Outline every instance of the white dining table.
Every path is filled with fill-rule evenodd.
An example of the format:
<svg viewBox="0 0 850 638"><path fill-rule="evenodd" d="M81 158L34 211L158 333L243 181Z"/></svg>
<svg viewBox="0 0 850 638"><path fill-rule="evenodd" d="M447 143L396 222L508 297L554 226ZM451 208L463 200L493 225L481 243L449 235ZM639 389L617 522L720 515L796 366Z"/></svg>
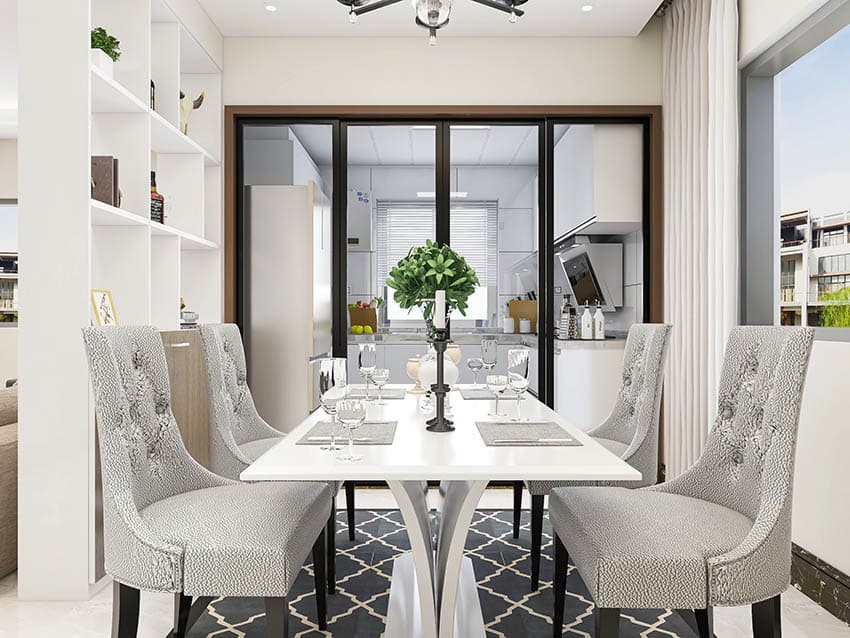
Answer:
<svg viewBox="0 0 850 638"><path fill-rule="evenodd" d="M635 481L642 477L639 472L529 394L522 402L521 415L528 420L557 422L580 446L486 446L475 423L482 421L507 421L488 416L495 406L493 400L464 400L457 390L448 395L456 431L448 433L430 433L425 428L426 415L420 409L421 396L408 394L404 399L386 400L386 405L369 404L367 421L398 421L392 445L356 445L356 452L364 457L360 462L344 462L337 459L337 452L322 451L319 445L296 445L315 424L330 419L321 409L310 415L289 434L240 474L243 481L386 481L399 505L412 549L394 560L384 638L484 638L485 630L472 562L464 556L464 547L471 521L480 499L489 482L522 480ZM440 481L437 523L431 521L427 481ZM511 417L517 414L516 400L500 400L501 411Z"/></svg>

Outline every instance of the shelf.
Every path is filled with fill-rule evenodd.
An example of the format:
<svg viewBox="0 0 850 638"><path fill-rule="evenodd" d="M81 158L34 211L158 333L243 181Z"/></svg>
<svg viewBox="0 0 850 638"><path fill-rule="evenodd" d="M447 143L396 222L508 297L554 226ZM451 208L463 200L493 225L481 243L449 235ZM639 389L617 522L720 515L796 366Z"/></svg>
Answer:
<svg viewBox="0 0 850 638"><path fill-rule="evenodd" d="M0 280L17 280L19 277L18 273L0 273Z"/></svg>
<svg viewBox="0 0 850 638"><path fill-rule="evenodd" d="M152 234L157 235L167 235L176 236L181 238L181 248L184 250L213 250L219 248L216 243L186 232L171 226L161 224L157 222L151 221L150 224Z"/></svg>
<svg viewBox="0 0 850 638"><path fill-rule="evenodd" d="M146 104L118 82L108 77L97 67L91 65L91 107L92 113L144 113L149 110Z"/></svg>
<svg viewBox="0 0 850 638"><path fill-rule="evenodd" d="M216 166L220 164L219 160L215 158L206 150L196 142L181 132L158 113L154 111L149 111L151 119L151 147L154 152L166 154L200 154L204 156L204 163L208 166Z"/></svg>
<svg viewBox="0 0 850 638"><path fill-rule="evenodd" d="M90 200L91 208L91 225L96 226L123 226L148 225L148 220L140 215L106 204L97 200Z"/></svg>

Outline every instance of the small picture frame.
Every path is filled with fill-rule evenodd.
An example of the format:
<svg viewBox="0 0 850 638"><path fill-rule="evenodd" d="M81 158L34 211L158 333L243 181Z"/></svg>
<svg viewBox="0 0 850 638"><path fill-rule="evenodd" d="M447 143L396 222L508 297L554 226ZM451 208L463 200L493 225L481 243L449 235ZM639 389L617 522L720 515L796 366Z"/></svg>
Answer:
<svg viewBox="0 0 850 638"><path fill-rule="evenodd" d="M111 292L108 290L91 289L91 299L94 312L94 320L97 326L115 326L119 325Z"/></svg>

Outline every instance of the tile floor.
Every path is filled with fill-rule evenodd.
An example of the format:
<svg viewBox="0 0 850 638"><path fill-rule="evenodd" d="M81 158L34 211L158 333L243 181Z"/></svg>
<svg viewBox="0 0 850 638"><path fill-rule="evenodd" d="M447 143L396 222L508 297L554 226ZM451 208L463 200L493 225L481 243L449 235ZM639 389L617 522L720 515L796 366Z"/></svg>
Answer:
<svg viewBox="0 0 850 638"><path fill-rule="evenodd" d="M111 611L111 588L105 588L87 602L66 603L18 602L16 588L16 578L14 574L0 581L0 638L103 638L109 635ZM790 589L783 597L783 638L850 638L850 629L795 589ZM171 629L172 599L170 595L143 593L138 638L162 638ZM715 631L717 638L738 638L752 635L748 607L735 608L718 608L715 613ZM388 490L370 490L358 490L357 502L358 508L371 509L395 508L395 502ZM512 505L511 490L488 490L481 502L481 509L510 509ZM344 495L341 494L339 507L344 507Z"/></svg>

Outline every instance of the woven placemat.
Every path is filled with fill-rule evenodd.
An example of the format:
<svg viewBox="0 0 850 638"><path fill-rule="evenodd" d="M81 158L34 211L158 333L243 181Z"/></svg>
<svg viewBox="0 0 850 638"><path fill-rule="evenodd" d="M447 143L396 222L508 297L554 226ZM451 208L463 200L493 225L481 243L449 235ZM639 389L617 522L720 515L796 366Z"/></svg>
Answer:
<svg viewBox="0 0 850 638"><path fill-rule="evenodd" d="M555 446L581 446L582 444L555 422L476 422L480 434L485 445L492 447L532 447Z"/></svg>
<svg viewBox="0 0 850 638"><path fill-rule="evenodd" d="M488 388L482 388L460 387L459 390L463 399L466 400L494 400L494 395ZM500 395L499 400L516 401L516 394L508 388ZM528 398L524 396L521 400L525 400Z"/></svg>
<svg viewBox="0 0 850 638"><path fill-rule="evenodd" d="M398 421L367 422L357 428L353 432L355 445L392 445ZM348 432L346 428L339 424L334 427L330 421L323 421L315 424L295 445L327 445L331 440L331 436L335 431L338 444L345 444L348 439Z"/></svg>
<svg viewBox="0 0 850 638"><path fill-rule="evenodd" d="M382 400L397 400L404 399L406 395L406 388L385 388L382 391L381 396ZM365 387L362 385L352 385L348 386L347 397L353 399L366 399ZM369 399L376 400L378 396L378 391L375 385L370 385L369 390Z"/></svg>

